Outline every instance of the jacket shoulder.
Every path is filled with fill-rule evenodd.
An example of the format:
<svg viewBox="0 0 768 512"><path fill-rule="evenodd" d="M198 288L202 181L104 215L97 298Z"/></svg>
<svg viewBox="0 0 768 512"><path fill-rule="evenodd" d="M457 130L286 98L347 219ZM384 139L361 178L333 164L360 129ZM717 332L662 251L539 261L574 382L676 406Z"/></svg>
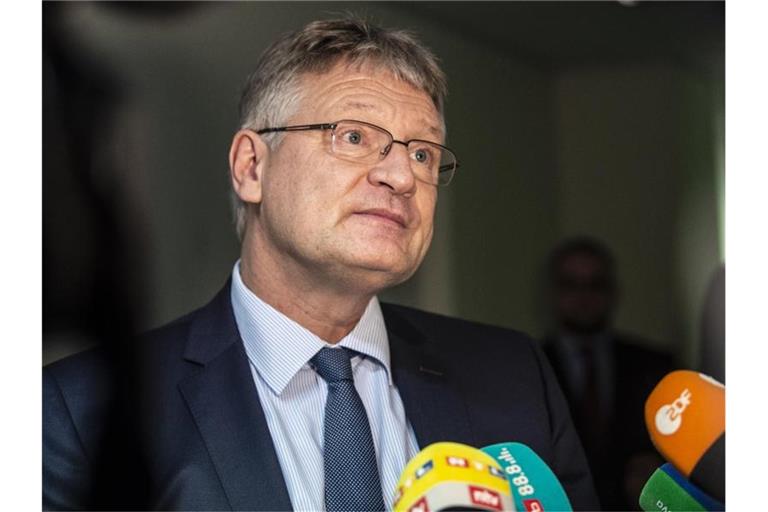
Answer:
<svg viewBox="0 0 768 512"><path fill-rule="evenodd" d="M498 377L487 371L489 367L524 369L525 378L541 383L542 376L541 369L542 360L546 359L539 343L521 331L424 311L408 307L389 304L381 304L388 331L396 333L400 339L390 339L390 344L394 350L405 344L418 348L428 361L433 361L448 371L458 374L474 374L477 384Z"/></svg>
<svg viewBox="0 0 768 512"><path fill-rule="evenodd" d="M387 323L394 323L401 327L404 322L410 323L422 335L428 337L439 336L441 342L456 342L467 343L467 335L472 335L472 343L491 344L499 343L512 344L520 343L525 345L529 345L535 342L525 333L517 330L483 323L421 310L415 308L387 303L382 303L382 309Z"/></svg>
<svg viewBox="0 0 768 512"><path fill-rule="evenodd" d="M545 460L558 476L576 509L593 510L599 508L581 446L572 425L566 402L540 343L520 331L389 304L381 304L388 327L403 334L402 338L414 340L422 337L421 347L431 360L437 361L451 387L463 397L468 417L472 419L473 437L478 446L513 441L525 444Z"/></svg>

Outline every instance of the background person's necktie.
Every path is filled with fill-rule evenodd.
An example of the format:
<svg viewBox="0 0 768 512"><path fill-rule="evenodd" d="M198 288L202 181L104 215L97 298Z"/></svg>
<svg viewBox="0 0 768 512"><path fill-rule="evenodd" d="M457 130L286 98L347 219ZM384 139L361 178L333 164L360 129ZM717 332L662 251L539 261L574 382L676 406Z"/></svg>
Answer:
<svg viewBox="0 0 768 512"><path fill-rule="evenodd" d="M324 462L326 511L360 511L385 510L374 444L366 411L354 385L350 359L353 354L345 348L335 349L326 347L320 350L311 360L317 373L327 382L328 390L324 423Z"/></svg>

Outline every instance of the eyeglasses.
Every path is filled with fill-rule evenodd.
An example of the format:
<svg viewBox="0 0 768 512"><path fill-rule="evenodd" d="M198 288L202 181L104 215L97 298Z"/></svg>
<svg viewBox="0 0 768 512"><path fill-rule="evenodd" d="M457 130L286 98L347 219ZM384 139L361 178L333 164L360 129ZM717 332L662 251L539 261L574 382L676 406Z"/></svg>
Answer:
<svg viewBox="0 0 768 512"><path fill-rule="evenodd" d="M395 140L392 134L385 129L367 122L352 120L343 120L331 123L327 123L266 128L258 130L257 134L280 132L315 130L330 130L332 135L330 148L333 155L341 159L357 163L373 164L385 158L391 149L394 142L406 146L411 162L411 168L416 178L429 184L445 186L450 183L459 164L453 151L446 147L437 143L418 139L403 141Z"/></svg>

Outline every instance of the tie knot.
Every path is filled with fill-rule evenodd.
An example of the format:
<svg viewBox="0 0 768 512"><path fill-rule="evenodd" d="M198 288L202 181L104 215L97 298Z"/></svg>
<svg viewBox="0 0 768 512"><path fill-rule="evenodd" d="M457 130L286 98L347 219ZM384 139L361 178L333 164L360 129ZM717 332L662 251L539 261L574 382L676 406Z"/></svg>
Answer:
<svg viewBox="0 0 768 512"><path fill-rule="evenodd" d="M326 347L320 350L311 360L318 374L328 383L337 382L347 380L353 380L351 364L350 360L352 353L344 348L337 349Z"/></svg>

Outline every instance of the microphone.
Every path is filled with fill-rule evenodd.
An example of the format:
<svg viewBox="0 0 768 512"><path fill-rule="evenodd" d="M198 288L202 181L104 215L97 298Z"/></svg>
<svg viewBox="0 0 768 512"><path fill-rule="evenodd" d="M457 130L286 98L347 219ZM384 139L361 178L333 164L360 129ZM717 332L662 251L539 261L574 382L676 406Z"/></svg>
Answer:
<svg viewBox="0 0 768 512"><path fill-rule="evenodd" d="M507 478L498 463L490 456L475 448L462 444L450 442L439 442L428 446L422 450L408 462L399 480L393 508L395 512L430 512L460 510L470 510L488 512L515 511Z"/></svg>
<svg viewBox="0 0 768 512"><path fill-rule="evenodd" d="M666 463L655 471L644 487L639 499L639 505L645 511L665 511L669 512L688 511L725 511L725 505L712 498L684 478L670 463Z"/></svg>
<svg viewBox="0 0 768 512"><path fill-rule="evenodd" d="M663 378L650 394L645 405L645 421L651 440L661 455L694 484L721 502L725 502L725 386L710 377L694 371L679 370L670 373Z"/></svg>
<svg viewBox="0 0 768 512"><path fill-rule="evenodd" d="M564 511L569 512L573 510L569 500L562 486L553 472L549 467L534 451L524 444L513 442L505 442L482 448L482 451L493 457L502 467L509 481L515 505L518 511L537 512Z"/></svg>

